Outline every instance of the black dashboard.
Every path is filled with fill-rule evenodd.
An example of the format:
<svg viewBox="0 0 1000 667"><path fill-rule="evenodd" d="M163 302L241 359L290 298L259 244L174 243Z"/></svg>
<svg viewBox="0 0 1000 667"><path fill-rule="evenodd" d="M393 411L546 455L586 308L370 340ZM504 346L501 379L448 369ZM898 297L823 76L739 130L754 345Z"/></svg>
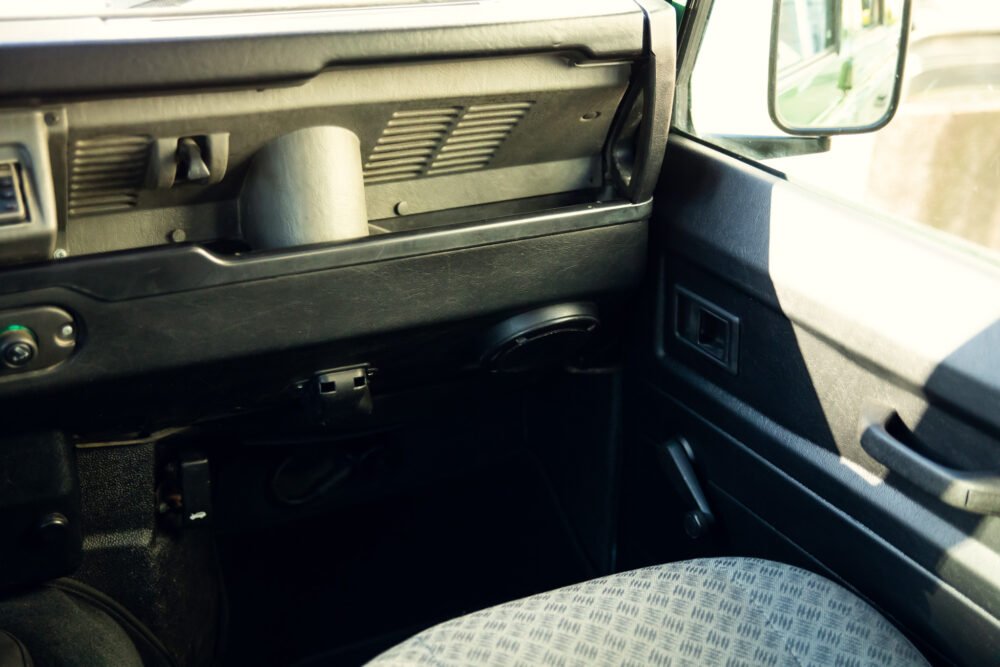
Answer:
<svg viewBox="0 0 1000 667"><path fill-rule="evenodd" d="M387 378L458 372L482 362L477 342L496 322L530 309L570 302L602 303L638 284L645 266L647 217L669 123L674 74L675 18L668 5L623 0L545 3L496 0L479 2L374 3L268 14L163 15L153 11L102 17L24 18L0 22L0 185L11 180L9 209L0 227L0 328L4 328L0 393L22 420L83 420L100 427L169 398L166 422L231 409L284 391L323 367L378 366Z"/></svg>

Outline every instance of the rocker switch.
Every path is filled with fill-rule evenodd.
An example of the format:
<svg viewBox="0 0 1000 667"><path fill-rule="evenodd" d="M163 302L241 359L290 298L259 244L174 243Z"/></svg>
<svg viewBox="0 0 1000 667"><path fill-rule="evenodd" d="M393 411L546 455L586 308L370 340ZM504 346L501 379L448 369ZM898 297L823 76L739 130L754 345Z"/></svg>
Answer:
<svg viewBox="0 0 1000 667"><path fill-rule="evenodd" d="M0 162L0 224L10 224L23 222L27 220L27 210L17 162Z"/></svg>

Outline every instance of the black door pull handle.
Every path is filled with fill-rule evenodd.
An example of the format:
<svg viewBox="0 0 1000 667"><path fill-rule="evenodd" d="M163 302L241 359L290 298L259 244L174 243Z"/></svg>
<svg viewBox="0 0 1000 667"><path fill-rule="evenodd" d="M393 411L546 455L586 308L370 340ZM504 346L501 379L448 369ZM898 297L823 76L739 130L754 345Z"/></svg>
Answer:
<svg viewBox="0 0 1000 667"><path fill-rule="evenodd" d="M938 464L915 451L890 433L887 426L891 419L898 418L895 411L881 409L863 417L860 441L863 449L877 461L918 487L947 504L977 514L1000 514L1000 473L991 471L960 471Z"/></svg>

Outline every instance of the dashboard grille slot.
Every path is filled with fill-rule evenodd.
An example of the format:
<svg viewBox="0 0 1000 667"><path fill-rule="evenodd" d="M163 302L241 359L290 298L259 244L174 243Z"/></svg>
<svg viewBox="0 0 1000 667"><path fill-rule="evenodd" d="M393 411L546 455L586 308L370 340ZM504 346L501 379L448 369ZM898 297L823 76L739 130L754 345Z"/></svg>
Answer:
<svg viewBox="0 0 1000 667"><path fill-rule="evenodd" d="M393 114L364 165L365 182L369 184L482 169L488 165L501 145L532 106L533 102L512 102L418 110L399 111Z"/></svg>
<svg viewBox="0 0 1000 667"><path fill-rule="evenodd" d="M519 102L470 106L447 139L426 173L431 175L474 170L486 167L502 144L531 107L531 102Z"/></svg>
<svg viewBox="0 0 1000 667"><path fill-rule="evenodd" d="M397 111L388 122L370 155L363 166L365 182L369 183L416 178L425 173L442 143L447 137L463 112L463 107L447 107L433 109Z"/></svg>
<svg viewBox="0 0 1000 667"><path fill-rule="evenodd" d="M138 193L144 182L149 156L150 137L137 135L133 136L111 136L80 140L73 143L70 158L68 212L70 216L81 216L125 210L136 207L138 199Z"/></svg>

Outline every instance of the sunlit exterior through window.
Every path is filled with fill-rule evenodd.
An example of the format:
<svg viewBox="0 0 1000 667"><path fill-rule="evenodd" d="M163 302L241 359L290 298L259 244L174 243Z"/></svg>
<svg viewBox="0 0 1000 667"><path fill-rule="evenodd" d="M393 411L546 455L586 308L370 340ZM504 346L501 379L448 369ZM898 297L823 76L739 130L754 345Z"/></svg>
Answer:
<svg viewBox="0 0 1000 667"><path fill-rule="evenodd" d="M726 137L788 137L776 123L808 136L810 127L859 126L877 120L888 111L902 36L908 41L897 110L889 123L870 133L830 137L828 151L775 149L771 155L747 154L785 173L790 180L811 185L900 220L922 223L1000 252L1000 4L992 0L915 0L909 30L902 32L903 3L898 0L782 0L777 18L770 0L715 0L707 31L693 71L690 115L677 113L681 128L740 153L740 144ZM773 115L768 111L768 66L775 67ZM773 22L778 27L771 60L769 45Z"/></svg>

